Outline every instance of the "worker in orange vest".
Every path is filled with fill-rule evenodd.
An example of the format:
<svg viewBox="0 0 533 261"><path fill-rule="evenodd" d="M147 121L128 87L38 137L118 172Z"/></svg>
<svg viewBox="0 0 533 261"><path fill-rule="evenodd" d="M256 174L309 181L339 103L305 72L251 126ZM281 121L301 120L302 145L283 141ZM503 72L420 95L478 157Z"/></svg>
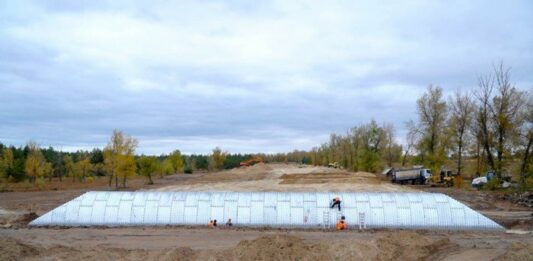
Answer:
<svg viewBox="0 0 533 261"><path fill-rule="evenodd" d="M330 208L335 208L333 207L338 206L338 210L341 211L341 200L338 196L336 197L332 200L332 204Z"/></svg>
<svg viewBox="0 0 533 261"><path fill-rule="evenodd" d="M208 223L208 227L210 228L214 228L215 226L213 220L210 220Z"/></svg>
<svg viewBox="0 0 533 261"><path fill-rule="evenodd" d="M344 230L348 227L347 226L345 222L345 218L343 215L340 220L337 222L336 227L337 230Z"/></svg>

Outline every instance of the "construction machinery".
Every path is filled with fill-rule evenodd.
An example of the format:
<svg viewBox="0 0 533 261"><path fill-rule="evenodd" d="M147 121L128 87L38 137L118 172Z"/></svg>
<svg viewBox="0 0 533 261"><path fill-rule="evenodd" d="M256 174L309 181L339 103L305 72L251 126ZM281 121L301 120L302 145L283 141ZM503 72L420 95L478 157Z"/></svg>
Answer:
<svg viewBox="0 0 533 261"><path fill-rule="evenodd" d="M497 182L492 185L498 188L507 188L511 186L517 187L517 183L512 181L512 176L507 173L503 173L500 177L498 177L495 171L489 170L486 174L485 176L474 178L472 181L472 187L480 189L481 188L486 184L491 182L495 178Z"/></svg>
<svg viewBox="0 0 533 261"><path fill-rule="evenodd" d="M330 168L340 168L340 164L337 162L332 162L334 163L329 163L328 166Z"/></svg>
<svg viewBox="0 0 533 261"><path fill-rule="evenodd" d="M263 163L263 159L259 157L254 157L245 161L240 162L240 166L250 166L254 165L258 163Z"/></svg>
<svg viewBox="0 0 533 261"><path fill-rule="evenodd" d="M439 186L450 187L454 186L457 175L451 171L446 169L441 169L440 173L438 176L434 176L434 177L431 184L433 186Z"/></svg>
<svg viewBox="0 0 533 261"><path fill-rule="evenodd" d="M494 171L488 170L485 176L478 177L473 179L471 185L472 183L472 187L479 189L485 184L487 183L495 177L496 177L496 173Z"/></svg>
<svg viewBox="0 0 533 261"><path fill-rule="evenodd" d="M388 176L392 183L407 184L411 183L412 184L427 184L431 177L431 170L423 167L415 167L411 169L391 169Z"/></svg>

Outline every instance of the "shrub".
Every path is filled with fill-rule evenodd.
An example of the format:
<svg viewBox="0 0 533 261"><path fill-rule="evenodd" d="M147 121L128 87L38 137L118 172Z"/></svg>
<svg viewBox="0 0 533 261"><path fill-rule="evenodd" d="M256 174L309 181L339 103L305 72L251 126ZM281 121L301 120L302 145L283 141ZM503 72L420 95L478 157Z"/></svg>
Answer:
<svg viewBox="0 0 533 261"><path fill-rule="evenodd" d="M488 190L493 191L500 188L500 183L501 183L499 178L495 177L493 178L485 184L482 186L483 190Z"/></svg>
<svg viewBox="0 0 533 261"><path fill-rule="evenodd" d="M190 166L186 166L184 169L184 173L187 174L192 174L193 172L192 168Z"/></svg>
<svg viewBox="0 0 533 261"><path fill-rule="evenodd" d="M45 178L39 177L41 178L37 178L35 181L35 186L37 186L40 190L43 189L44 189L46 183L44 179Z"/></svg>

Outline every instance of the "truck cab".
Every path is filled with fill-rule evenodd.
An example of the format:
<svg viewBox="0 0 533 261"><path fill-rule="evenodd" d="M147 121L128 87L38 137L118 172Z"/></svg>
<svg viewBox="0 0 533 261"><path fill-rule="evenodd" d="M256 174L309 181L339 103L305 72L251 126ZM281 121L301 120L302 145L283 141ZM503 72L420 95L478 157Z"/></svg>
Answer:
<svg viewBox="0 0 533 261"><path fill-rule="evenodd" d="M424 177L424 178L426 182L430 180L432 176L431 170L429 169L421 169L420 172L420 176Z"/></svg>

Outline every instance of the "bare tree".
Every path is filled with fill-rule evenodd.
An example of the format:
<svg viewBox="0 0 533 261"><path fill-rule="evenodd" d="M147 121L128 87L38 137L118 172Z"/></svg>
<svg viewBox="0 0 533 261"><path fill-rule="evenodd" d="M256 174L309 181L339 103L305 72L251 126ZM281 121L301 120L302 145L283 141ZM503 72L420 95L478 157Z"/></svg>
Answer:
<svg viewBox="0 0 533 261"><path fill-rule="evenodd" d="M505 164L504 157L509 151L508 146L513 136L519 135L519 129L524 120L523 109L526 104L524 98L524 93L517 90L510 82L510 68L505 68L502 62L499 66L494 68L494 72L497 86L497 95L493 98L493 102L491 107L492 119L494 123L496 142L496 154L497 158L496 167L497 173L501 176Z"/></svg>
<svg viewBox="0 0 533 261"><path fill-rule="evenodd" d="M487 158L487 162L490 168L500 177L505 167L506 162L505 157L511 153L512 142L514 138L518 136L520 128L524 121L524 116L523 112L526 105L525 98L525 93L517 90L510 82L510 68L505 68L502 62L500 65L493 68L493 73L479 77L478 88L475 94L478 101L478 106L475 118L475 131L480 134L481 142Z"/></svg>
<svg viewBox="0 0 533 261"><path fill-rule="evenodd" d="M472 120L472 115L474 107L473 102L468 93L462 93L457 90L450 100L450 124L452 131L455 143L457 147L457 174L461 176L462 166L462 162L463 150L465 146L465 139L467 132Z"/></svg>
<svg viewBox="0 0 533 261"><path fill-rule="evenodd" d="M487 162L490 168L494 170L495 168L494 160L491 148L492 148L492 136L489 132L489 124L491 100L492 94L494 87L494 77L491 74L487 75L478 77L478 88L474 94L478 101L478 106L475 119L476 119L475 132L478 133L478 138L480 139L482 146L487 158Z"/></svg>
<svg viewBox="0 0 533 261"><path fill-rule="evenodd" d="M403 156L402 163L402 167L406 165L407 158L410 152L418 141L419 138L421 134L420 129L420 127L416 125L414 121L410 120L411 121L406 122L406 127L408 131L406 138L407 146L407 147Z"/></svg>
<svg viewBox="0 0 533 261"><path fill-rule="evenodd" d="M525 185L527 178L532 174L529 170L530 160L531 160L530 155L532 148L533 144L533 95L529 92L528 99L528 103L526 107L525 116L526 114L526 119L525 123L523 127L522 135L525 146L524 153L520 170L520 184Z"/></svg>
<svg viewBox="0 0 533 261"><path fill-rule="evenodd" d="M383 128L385 136L386 150L386 157L388 166L391 167L394 160L394 149L395 145L394 138L394 127L392 124L388 123L383 123Z"/></svg>

